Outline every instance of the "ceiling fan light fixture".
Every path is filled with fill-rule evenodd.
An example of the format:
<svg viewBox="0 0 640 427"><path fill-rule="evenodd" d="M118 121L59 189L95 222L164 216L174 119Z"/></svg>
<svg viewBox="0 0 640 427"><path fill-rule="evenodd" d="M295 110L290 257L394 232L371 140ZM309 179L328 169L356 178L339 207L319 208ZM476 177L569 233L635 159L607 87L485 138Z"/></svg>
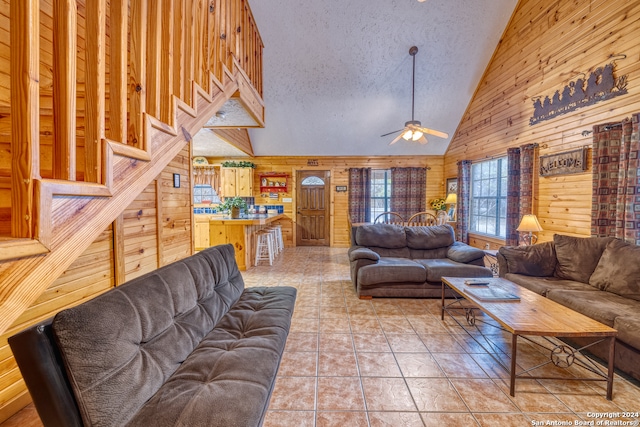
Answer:
<svg viewBox="0 0 640 427"><path fill-rule="evenodd" d="M402 136L402 138L408 141L412 139L413 133L413 131L411 130L407 130Z"/></svg>
<svg viewBox="0 0 640 427"><path fill-rule="evenodd" d="M412 140L415 141L416 141L422 137L424 132L418 131L417 130L413 132Z"/></svg>

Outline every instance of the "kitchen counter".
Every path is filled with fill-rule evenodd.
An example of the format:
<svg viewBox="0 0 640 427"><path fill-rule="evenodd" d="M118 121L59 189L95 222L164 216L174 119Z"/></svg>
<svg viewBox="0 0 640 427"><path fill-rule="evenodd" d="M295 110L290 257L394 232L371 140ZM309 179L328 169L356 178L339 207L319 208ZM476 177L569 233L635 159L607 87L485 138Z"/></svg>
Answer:
<svg viewBox="0 0 640 427"><path fill-rule="evenodd" d="M245 225L265 225L278 220L284 218L284 214L249 214L237 219L230 218L229 215L215 214L209 214L209 220L210 224L222 224Z"/></svg>

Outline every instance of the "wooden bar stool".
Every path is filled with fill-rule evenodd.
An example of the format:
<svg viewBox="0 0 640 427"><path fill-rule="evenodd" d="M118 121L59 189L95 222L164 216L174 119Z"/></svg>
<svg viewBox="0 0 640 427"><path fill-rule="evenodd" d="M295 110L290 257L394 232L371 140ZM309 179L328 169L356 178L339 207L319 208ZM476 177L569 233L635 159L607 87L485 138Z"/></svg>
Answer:
<svg viewBox="0 0 640 427"><path fill-rule="evenodd" d="M257 267L260 261L268 261L269 265L273 265L274 252L273 247L274 246L272 234L266 230L260 230L255 233L257 238L256 253L254 265Z"/></svg>
<svg viewBox="0 0 640 427"><path fill-rule="evenodd" d="M276 251L274 252L278 253L282 252L284 249L283 237L282 232L282 227L279 223L275 225L271 226L268 229L273 232L274 238L274 244Z"/></svg>

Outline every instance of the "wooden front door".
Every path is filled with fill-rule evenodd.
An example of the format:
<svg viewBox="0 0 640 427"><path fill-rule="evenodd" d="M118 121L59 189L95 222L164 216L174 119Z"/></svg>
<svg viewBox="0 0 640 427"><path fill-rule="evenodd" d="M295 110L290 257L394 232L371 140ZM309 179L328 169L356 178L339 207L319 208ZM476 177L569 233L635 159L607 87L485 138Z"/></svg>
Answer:
<svg viewBox="0 0 640 427"><path fill-rule="evenodd" d="M297 171L297 219L296 242L297 246L329 246L330 242L329 229L330 231L330 213L329 209L330 201L330 171Z"/></svg>

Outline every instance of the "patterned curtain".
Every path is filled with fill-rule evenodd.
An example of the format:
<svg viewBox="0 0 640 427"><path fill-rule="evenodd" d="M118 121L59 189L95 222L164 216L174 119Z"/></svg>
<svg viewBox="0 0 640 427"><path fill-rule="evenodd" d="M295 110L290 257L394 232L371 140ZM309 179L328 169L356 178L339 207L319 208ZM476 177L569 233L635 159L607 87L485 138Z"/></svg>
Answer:
<svg viewBox="0 0 640 427"><path fill-rule="evenodd" d="M351 168L349 171L349 214L351 223L356 223L371 222L371 168Z"/></svg>
<svg viewBox="0 0 640 427"><path fill-rule="evenodd" d="M507 180L507 194L506 231L505 244L508 246L517 246L519 242L519 233L515 230L518 227L521 216L521 191L521 167L520 148L514 147L507 150L508 173Z"/></svg>
<svg viewBox="0 0 640 427"><path fill-rule="evenodd" d="M520 198L519 202L520 218L524 215L533 213L533 182L535 177L534 174L534 163L536 151L538 144L528 144L520 147Z"/></svg>
<svg viewBox="0 0 640 427"><path fill-rule="evenodd" d="M638 125L640 118L640 114L634 114L631 120L626 120L621 123L612 123L594 126L593 155L593 193L592 216L592 236L613 236L640 246L640 162L639 158L640 140Z"/></svg>
<svg viewBox="0 0 640 427"><path fill-rule="evenodd" d="M462 160L457 163L458 167L458 171L457 210L457 231L456 240L461 242L468 243L468 231L470 200L471 178L471 166L472 162L469 160Z"/></svg>
<svg viewBox="0 0 640 427"><path fill-rule="evenodd" d="M406 221L413 214L426 210L426 168L416 168L391 168L391 190L390 207L391 211L399 213Z"/></svg>

